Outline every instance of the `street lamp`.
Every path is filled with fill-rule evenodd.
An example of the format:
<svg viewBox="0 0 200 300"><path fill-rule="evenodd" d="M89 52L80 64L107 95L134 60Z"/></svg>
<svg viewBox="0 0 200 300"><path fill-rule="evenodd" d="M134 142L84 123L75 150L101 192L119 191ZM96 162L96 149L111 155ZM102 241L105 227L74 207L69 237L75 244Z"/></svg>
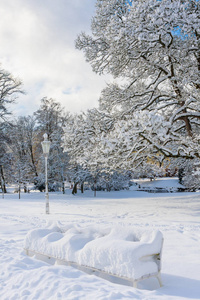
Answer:
<svg viewBox="0 0 200 300"><path fill-rule="evenodd" d="M42 143L41 141L44 156L45 158L45 191L46 207L46 214L49 214L49 199L48 188L48 184L47 167L47 162L50 146L51 142L48 139L48 137L46 133L42 136L44 137L44 141Z"/></svg>

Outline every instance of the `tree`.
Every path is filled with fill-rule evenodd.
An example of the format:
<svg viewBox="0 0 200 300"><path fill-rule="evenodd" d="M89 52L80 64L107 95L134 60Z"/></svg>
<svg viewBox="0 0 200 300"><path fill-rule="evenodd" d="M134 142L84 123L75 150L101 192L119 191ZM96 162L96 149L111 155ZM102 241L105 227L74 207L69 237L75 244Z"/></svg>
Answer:
<svg viewBox="0 0 200 300"><path fill-rule="evenodd" d="M77 188L78 184L81 184L83 193L83 185L86 180L91 177L88 167L87 161L88 159L88 150L87 146L88 144L88 140L87 131L85 127L85 119L83 114L77 114L69 118L67 125L64 129L63 144L64 150L69 156L69 181L73 182L72 194L77 194Z"/></svg>
<svg viewBox="0 0 200 300"><path fill-rule="evenodd" d="M7 117L10 113L9 109L9 105L15 101L18 95L18 94L23 93L22 88L22 82L18 79L14 78L10 73L2 69L0 69L0 123L2 127L3 123L8 119L6 119Z"/></svg>
<svg viewBox="0 0 200 300"><path fill-rule="evenodd" d="M37 137L35 125L35 118L30 116L26 117L19 117L13 121L12 126L9 126L7 134L9 135L9 140L7 144L12 152L13 158L15 162L15 167L13 171L15 174L15 180L17 180L19 185L23 182L25 192L27 189L27 183L32 182L35 176L38 176L37 165L38 158L36 155L35 149L37 146Z"/></svg>
<svg viewBox="0 0 200 300"><path fill-rule="evenodd" d="M43 132L47 133L48 137L51 139L53 134L57 131L61 130L62 126L64 126L65 118L66 117L63 108L62 108L60 103L51 98L50 98L45 97L41 99L41 103L40 108L33 114L36 118L38 124L38 128Z"/></svg>
<svg viewBox="0 0 200 300"><path fill-rule="evenodd" d="M6 144L4 139L4 141L1 141L0 146L0 181L1 189L3 193L7 193L6 184L6 179L8 180L10 177L10 175L12 167L12 157L11 153L8 153Z"/></svg>
<svg viewBox="0 0 200 300"><path fill-rule="evenodd" d="M130 6L125 0L96 0L96 14L92 21L92 35L80 34L76 41L76 47L85 52L86 58L96 73L110 73L116 78L123 80L123 84L114 83L107 86L102 93L100 101L100 109L110 113L116 118L126 120L132 117L134 112L147 110L163 116L168 124L165 141L160 143L155 130L153 130L153 135L146 135L143 131L140 135L142 142L146 141L152 149L162 153L166 157L176 158L181 157L192 159L199 156L197 149L198 143L197 141L200 123L200 110L199 106L200 98L199 90L200 86L200 3L196 1L170 1L166 0L132 1Z"/></svg>
<svg viewBox="0 0 200 300"><path fill-rule="evenodd" d="M7 170L7 175L10 170L10 153L8 153L7 142L9 141L9 137L7 134L7 128L9 124L8 117L11 114L9 110L9 105L13 103L16 99L19 94L23 93L22 88L22 82L19 80L15 78L8 72L2 69L0 69L0 145L1 143L0 150L0 173L2 190L6 193L6 187L5 183L6 181L5 177L5 173Z"/></svg>
<svg viewBox="0 0 200 300"><path fill-rule="evenodd" d="M121 178L121 181L126 181L127 177L124 173L127 165L119 154L122 150L124 155L127 155L124 148L119 148L123 143L118 134L114 124L114 120L107 114L102 112L97 109L92 109L83 114L75 115L65 129L64 140L64 151L69 152L70 162L76 171L73 177L74 181L74 186L85 181L85 180L90 181L96 195L96 189L105 189L110 190L111 188L116 189L116 178ZM121 186L123 186L122 182Z"/></svg>
<svg viewBox="0 0 200 300"><path fill-rule="evenodd" d="M64 109L62 108L60 103L51 98L49 99L45 97L41 101L41 107L33 114L36 118L37 124L37 131L41 141L44 133L47 133L48 137L51 142L51 147L48 160L49 164L49 182L52 188L62 187L63 194L65 191L64 187L64 183L66 176L66 168L68 164L68 155L65 153L63 153L62 142L63 128L70 116L69 113L65 113ZM41 145L39 147L40 150L42 163L41 164L41 170L43 170L43 161Z"/></svg>

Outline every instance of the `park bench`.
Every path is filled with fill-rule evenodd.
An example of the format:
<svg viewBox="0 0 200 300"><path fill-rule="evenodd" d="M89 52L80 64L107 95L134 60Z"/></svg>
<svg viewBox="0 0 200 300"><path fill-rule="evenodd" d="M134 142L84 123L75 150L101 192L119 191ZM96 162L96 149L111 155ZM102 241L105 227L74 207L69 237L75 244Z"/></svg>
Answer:
<svg viewBox="0 0 200 300"><path fill-rule="evenodd" d="M161 258L163 241L163 237L160 231L141 230L130 227L123 226L109 227L92 226L83 228L83 227L71 224L63 228L59 226L52 226L48 228L38 229L34 229L29 232L25 239L25 244L24 248L27 255L34 256L38 259L45 260L52 264L62 264L74 267L87 273L96 275L112 281L113 278L122 280L136 287L139 281L152 277L156 277L161 287L162 284L160 275L161 267Z"/></svg>

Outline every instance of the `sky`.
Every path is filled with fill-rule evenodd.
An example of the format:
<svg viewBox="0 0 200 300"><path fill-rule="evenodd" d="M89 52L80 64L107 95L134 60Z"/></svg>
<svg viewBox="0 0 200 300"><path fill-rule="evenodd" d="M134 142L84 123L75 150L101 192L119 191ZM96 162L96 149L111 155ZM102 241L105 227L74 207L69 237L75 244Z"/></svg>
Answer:
<svg viewBox="0 0 200 300"><path fill-rule="evenodd" d="M105 86L109 79L105 76L100 76L92 72L92 68L86 61L83 53L75 48L75 40L78 34L82 32L90 33L90 23L95 11L95 0L22 0L1 0L0 5L0 39L1 43L0 52L0 61L1 67L23 82L23 89L26 94L18 96L17 103L11 106L11 109L15 115L30 115L40 107L40 101L43 97L52 98L59 102L67 111L74 112L84 111L90 108L97 107L101 91Z"/></svg>

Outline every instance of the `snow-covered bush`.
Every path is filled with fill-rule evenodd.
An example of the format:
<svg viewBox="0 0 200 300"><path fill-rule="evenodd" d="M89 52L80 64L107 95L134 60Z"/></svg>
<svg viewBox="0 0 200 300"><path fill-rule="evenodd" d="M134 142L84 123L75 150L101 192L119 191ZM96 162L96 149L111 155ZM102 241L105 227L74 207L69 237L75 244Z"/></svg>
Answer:
<svg viewBox="0 0 200 300"><path fill-rule="evenodd" d="M40 192L44 192L45 190L45 178L43 174L41 174L37 177L35 177L34 182L34 188L35 190L39 190ZM61 184L57 182L51 182L51 179L48 183L48 191L51 192L55 192L60 190L61 188Z"/></svg>
<svg viewBox="0 0 200 300"><path fill-rule="evenodd" d="M107 172L102 172L98 177L96 188L97 191L103 190L104 191L117 191L127 189L129 189L130 185L131 185L130 180L130 174L127 172L123 174L124 173L119 173L115 171L114 172L106 173ZM96 189L95 188L94 184L92 184L91 187L92 190Z"/></svg>
<svg viewBox="0 0 200 300"><path fill-rule="evenodd" d="M189 190L191 191L195 191L198 189L200 189L200 167L199 162L196 161L192 162L194 161L190 162L192 161L186 163L183 173L183 178L182 182L185 187Z"/></svg>

